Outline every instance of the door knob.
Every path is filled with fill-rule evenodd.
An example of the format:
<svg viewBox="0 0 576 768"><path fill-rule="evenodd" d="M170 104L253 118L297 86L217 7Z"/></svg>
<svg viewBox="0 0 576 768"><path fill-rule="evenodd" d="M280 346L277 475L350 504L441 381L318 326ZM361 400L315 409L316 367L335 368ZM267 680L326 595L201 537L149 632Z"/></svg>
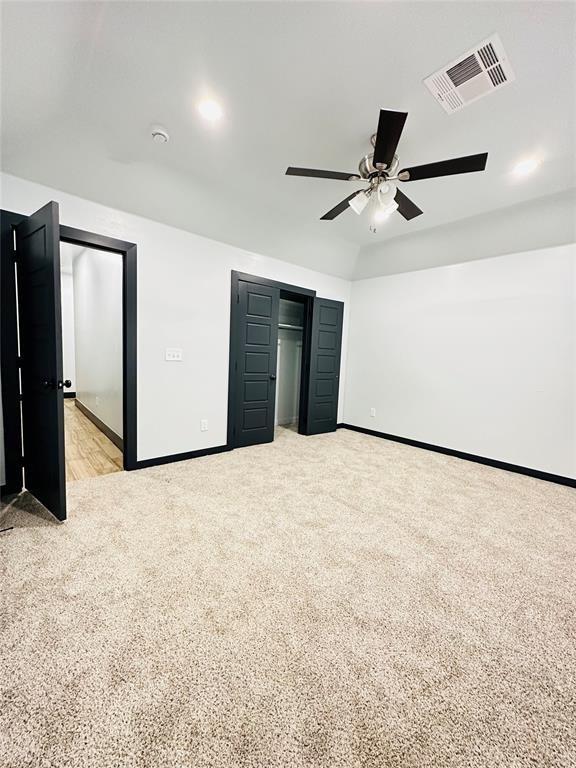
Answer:
<svg viewBox="0 0 576 768"><path fill-rule="evenodd" d="M276 380L276 375L274 374L270 374L270 379L272 380Z"/></svg>
<svg viewBox="0 0 576 768"><path fill-rule="evenodd" d="M45 389L56 389L71 388L72 384L71 380L68 379L64 381L60 380L56 382L53 378L49 380L44 380L42 384Z"/></svg>

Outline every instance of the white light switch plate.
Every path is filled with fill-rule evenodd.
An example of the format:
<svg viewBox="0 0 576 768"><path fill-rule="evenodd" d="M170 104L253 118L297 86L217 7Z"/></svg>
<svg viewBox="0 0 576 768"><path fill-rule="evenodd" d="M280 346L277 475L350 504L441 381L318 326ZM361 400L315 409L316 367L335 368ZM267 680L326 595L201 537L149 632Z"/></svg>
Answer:
<svg viewBox="0 0 576 768"><path fill-rule="evenodd" d="M165 353L165 361L183 361L183 350L180 348L166 348Z"/></svg>

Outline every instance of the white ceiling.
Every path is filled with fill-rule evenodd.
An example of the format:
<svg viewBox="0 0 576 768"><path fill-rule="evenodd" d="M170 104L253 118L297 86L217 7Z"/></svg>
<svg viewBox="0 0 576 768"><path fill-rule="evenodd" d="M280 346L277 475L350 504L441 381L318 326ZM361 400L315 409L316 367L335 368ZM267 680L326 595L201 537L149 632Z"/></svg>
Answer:
<svg viewBox="0 0 576 768"><path fill-rule="evenodd" d="M554 2L405 2L244 2L2 3L2 166L4 171L241 247L350 278L362 249L375 243L575 187L576 83L575 4ZM376 126L380 107L410 112L399 149L401 165L413 165L460 155L489 151L487 172L404 184L402 188L425 212L411 223L396 215L375 236L368 231L368 219L347 211L334 222L318 221L321 215L357 187L348 182L284 177L288 164L354 172ZM500 34L517 77L516 82L452 115L446 115L422 84L422 79L496 31ZM220 99L227 115L217 127L205 124L197 115L195 103L204 95ZM538 152L544 161L540 171L522 182L514 181L509 170L518 159ZM150 140L150 126L159 123L169 129L171 143L158 146Z"/></svg>

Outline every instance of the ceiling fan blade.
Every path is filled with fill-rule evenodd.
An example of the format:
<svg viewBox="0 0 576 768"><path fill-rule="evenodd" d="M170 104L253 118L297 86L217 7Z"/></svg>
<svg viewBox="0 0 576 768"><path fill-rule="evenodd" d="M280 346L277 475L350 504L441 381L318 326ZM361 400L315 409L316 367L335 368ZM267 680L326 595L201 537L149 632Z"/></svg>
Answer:
<svg viewBox="0 0 576 768"><path fill-rule="evenodd" d="M363 192L363 190L359 190L351 194L332 209L322 216L320 220L332 220L346 210L349 206L349 202L355 197Z"/></svg>
<svg viewBox="0 0 576 768"><path fill-rule="evenodd" d="M398 189L395 196L395 201L398 205L398 211L406 220L410 220L422 214L424 212L419 207Z"/></svg>
<svg viewBox="0 0 576 768"><path fill-rule="evenodd" d="M457 174L481 171L485 170L488 153L479 154L462 157L403 169L398 175L402 181L411 181ZM408 178L402 178L402 175L408 173Z"/></svg>
<svg viewBox="0 0 576 768"><path fill-rule="evenodd" d="M289 167L286 171L286 175L290 175L341 180L358 180L361 178L359 174L312 169L293 167Z"/></svg>
<svg viewBox="0 0 576 768"><path fill-rule="evenodd" d="M379 119L378 127L374 149L373 164L376 168L381 164L389 169L394 157L404 126L407 117L407 113L381 109Z"/></svg>

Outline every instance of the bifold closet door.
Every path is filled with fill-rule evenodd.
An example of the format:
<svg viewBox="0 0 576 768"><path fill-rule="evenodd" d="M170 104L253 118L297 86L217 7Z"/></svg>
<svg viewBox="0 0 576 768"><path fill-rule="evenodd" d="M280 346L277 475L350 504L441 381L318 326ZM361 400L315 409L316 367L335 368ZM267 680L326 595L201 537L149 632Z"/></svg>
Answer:
<svg viewBox="0 0 576 768"><path fill-rule="evenodd" d="M60 520L66 519L63 383L59 238L60 234L58 204L52 202L24 220L16 227L16 243L20 329L22 409L25 485L26 489Z"/></svg>
<svg viewBox="0 0 576 768"><path fill-rule="evenodd" d="M274 431L279 301L279 289L239 280L238 301L236 320L236 400L234 434L234 446L238 447L274 441Z"/></svg>
<svg viewBox="0 0 576 768"><path fill-rule="evenodd" d="M335 431L337 426L340 363L341 355L343 313L344 307L342 302L318 298L314 298L311 338L311 346L306 434L317 434Z"/></svg>

